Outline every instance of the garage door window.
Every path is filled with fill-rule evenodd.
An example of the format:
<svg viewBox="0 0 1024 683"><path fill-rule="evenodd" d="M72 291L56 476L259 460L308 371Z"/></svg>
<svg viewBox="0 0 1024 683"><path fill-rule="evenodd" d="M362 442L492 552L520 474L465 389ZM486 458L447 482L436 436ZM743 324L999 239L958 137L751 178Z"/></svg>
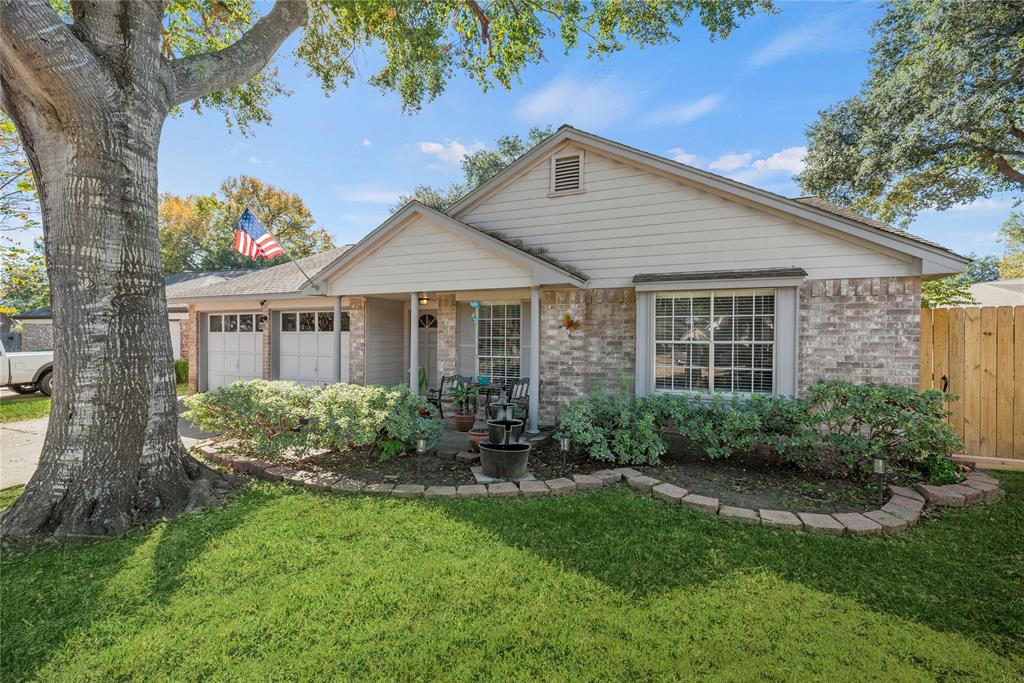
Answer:
<svg viewBox="0 0 1024 683"><path fill-rule="evenodd" d="M224 332L236 332L238 329L238 316L234 315L224 315Z"/></svg>
<svg viewBox="0 0 1024 683"><path fill-rule="evenodd" d="M218 315L210 315L209 318L209 332L222 332L222 316Z"/></svg>
<svg viewBox="0 0 1024 683"><path fill-rule="evenodd" d="M297 328L297 313L282 313L281 320L281 330L284 332L294 332Z"/></svg>
<svg viewBox="0 0 1024 683"><path fill-rule="evenodd" d="M774 389L775 325L775 290L736 290L658 294L655 301L655 389L659 391L708 393L721 392L741 394L772 393Z"/></svg>
<svg viewBox="0 0 1024 683"><path fill-rule="evenodd" d="M239 332L252 332L254 328L253 314L244 314L239 316Z"/></svg>

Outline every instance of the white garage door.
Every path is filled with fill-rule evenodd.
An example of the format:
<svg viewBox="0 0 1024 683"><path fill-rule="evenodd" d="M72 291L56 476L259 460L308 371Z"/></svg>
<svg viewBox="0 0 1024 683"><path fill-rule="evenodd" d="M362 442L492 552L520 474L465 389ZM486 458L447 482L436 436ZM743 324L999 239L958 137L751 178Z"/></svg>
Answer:
<svg viewBox="0 0 1024 683"><path fill-rule="evenodd" d="M306 384L328 384L334 382L333 355L334 315L332 311L297 311L293 312L282 312L280 317L279 374L281 380L291 380ZM349 314L343 311L340 322L341 382L347 382L349 377Z"/></svg>
<svg viewBox="0 0 1024 683"><path fill-rule="evenodd" d="M209 314L208 319L207 352L207 388L212 389L229 384L241 379L257 379L262 377L263 337L265 315L250 313L229 313L227 314Z"/></svg>

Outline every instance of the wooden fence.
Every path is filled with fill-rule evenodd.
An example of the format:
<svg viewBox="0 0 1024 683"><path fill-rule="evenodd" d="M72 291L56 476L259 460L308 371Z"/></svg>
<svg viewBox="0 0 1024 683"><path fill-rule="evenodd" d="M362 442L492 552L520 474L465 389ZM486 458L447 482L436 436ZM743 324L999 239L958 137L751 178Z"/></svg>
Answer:
<svg viewBox="0 0 1024 683"><path fill-rule="evenodd" d="M963 441L967 456L1024 460L1024 306L922 309L920 387L922 391L928 389L945 389L960 396L960 400L951 405L952 412L949 421Z"/></svg>

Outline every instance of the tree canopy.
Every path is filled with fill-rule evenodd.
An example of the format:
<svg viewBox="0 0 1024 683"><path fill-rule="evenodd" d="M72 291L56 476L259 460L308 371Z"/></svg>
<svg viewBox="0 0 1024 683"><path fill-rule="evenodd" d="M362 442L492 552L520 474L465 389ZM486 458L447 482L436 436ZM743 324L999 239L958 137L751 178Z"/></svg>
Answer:
<svg viewBox="0 0 1024 683"><path fill-rule="evenodd" d="M898 0L886 6L885 16L874 25L869 78L857 95L820 113L819 119L809 127L806 168L797 178L805 191L903 226L923 209L943 209L1000 192L1024 190L1024 3L1019 0Z"/></svg>
<svg viewBox="0 0 1024 683"><path fill-rule="evenodd" d="M410 195L403 195L392 209L396 210L409 201L416 200L440 211L444 211L466 194L496 175L531 148L553 134L553 129L549 126L544 128L535 127L530 129L525 138L517 134L505 135L498 138L494 149L479 150L465 155L460 163L465 179L461 182L452 184L447 187L438 187L423 185L416 187Z"/></svg>
<svg viewBox="0 0 1024 683"><path fill-rule="evenodd" d="M5 232L22 229L37 227L39 210L35 187L29 164L19 140L17 130L12 120L4 114L0 114L0 230Z"/></svg>
<svg viewBox="0 0 1024 683"><path fill-rule="evenodd" d="M939 279L922 283L922 307L933 308L937 306L950 306L977 305L970 291L970 286L976 283L993 281L999 279L1000 275L998 266L999 262L997 256L980 256L973 253L967 255L971 260L965 272Z"/></svg>
<svg viewBox="0 0 1024 683"><path fill-rule="evenodd" d="M50 306L50 291L42 245L37 242L31 249L8 246L0 246L0 313L18 313Z"/></svg>
<svg viewBox="0 0 1024 683"><path fill-rule="evenodd" d="M1000 228L999 239L1004 245L1004 257L998 263L999 277L1003 279L1024 278L1024 212L1013 212Z"/></svg>
<svg viewBox="0 0 1024 683"><path fill-rule="evenodd" d="M331 249L334 245L331 236L321 228L317 228L315 219L298 194L288 192L249 176L227 178L222 184L220 194L177 196L168 193L162 196L159 211L161 258L165 273L223 269L263 268L284 263L289 257L300 258ZM249 208L286 250L286 255L253 261L236 251L233 246L235 226L245 208Z"/></svg>

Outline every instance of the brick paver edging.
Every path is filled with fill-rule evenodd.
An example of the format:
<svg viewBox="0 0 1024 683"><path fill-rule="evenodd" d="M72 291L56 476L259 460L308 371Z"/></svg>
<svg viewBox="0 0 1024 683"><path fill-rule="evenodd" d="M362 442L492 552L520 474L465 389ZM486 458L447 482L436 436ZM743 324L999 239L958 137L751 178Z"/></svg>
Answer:
<svg viewBox="0 0 1024 683"><path fill-rule="evenodd" d="M963 483L941 486L918 484L913 488L891 485L892 498L878 510L828 514L744 508L721 504L717 498L691 493L680 486L651 477L631 468L617 468L547 480L524 481L518 484L506 482L492 484L442 485L367 483L346 477L299 470L287 466L221 452L208 443L196 447L205 457L236 472L267 479L284 481L314 489L342 493L358 493L402 498L435 497L447 498L526 497L560 495L623 483L669 504L675 504L740 523L821 534L858 536L899 533L917 523L926 505L956 507L996 503L1005 493L995 478L979 472L970 472Z"/></svg>

